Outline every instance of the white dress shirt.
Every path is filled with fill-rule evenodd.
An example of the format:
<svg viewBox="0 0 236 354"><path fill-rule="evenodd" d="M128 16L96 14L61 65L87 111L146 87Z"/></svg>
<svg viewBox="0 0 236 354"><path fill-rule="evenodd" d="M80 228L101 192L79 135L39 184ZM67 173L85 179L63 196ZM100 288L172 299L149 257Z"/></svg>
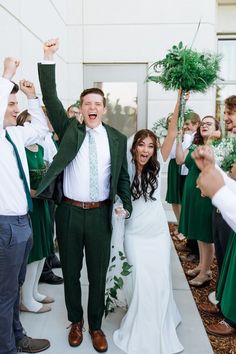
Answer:
<svg viewBox="0 0 236 354"><path fill-rule="evenodd" d="M53 140L53 134L52 132L48 132L44 139L38 142L39 144L39 145L43 146L44 150L44 160L50 164L52 163L54 157L57 153L57 148Z"/></svg>
<svg viewBox="0 0 236 354"><path fill-rule="evenodd" d="M85 138L76 156L66 167L64 171L63 190L66 197L77 201L88 202L92 201L90 197L89 183L90 179L89 162L89 138L87 133ZM109 143L106 130L101 123L99 126L93 129L97 152L98 169L99 189L99 196L97 201L102 201L108 199L110 190L111 162ZM86 127L86 132L90 129Z"/></svg>
<svg viewBox="0 0 236 354"><path fill-rule="evenodd" d="M190 146L192 143L194 136L194 134L189 134L185 133L183 137L182 147L183 151L187 150ZM176 158L176 138L175 140L172 147L172 148L169 156L171 160L172 159ZM182 164L181 167L181 175L187 175L188 173L188 168L184 165L186 164Z"/></svg>
<svg viewBox="0 0 236 354"><path fill-rule="evenodd" d="M20 177L17 162L13 148L11 144L5 137L6 132L3 127L4 117L8 102L8 97L14 85L8 80L0 77L0 167L1 171L0 176L0 215L24 215L27 213L28 209L27 201L23 183ZM15 126L7 127L7 130L12 140L15 144L19 153L23 167L28 183L29 185L29 174L27 160L25 152L25 147L34 143L40 138L44 137L48 130L47 123L38 99L32 99L28 101L29 106L28 110L32 117L31 123L26 123L24 127L20 126Z"/></svg>
<svg viewBox="0 0 236 354"><path fill-rule="evenodd" d="M219 209L223 217L230 227L236 232L236 183L233 179L229 178L217 165L217 168L221 173L224 179L225 185L216 192L212 199L212 203Z"/></svg>

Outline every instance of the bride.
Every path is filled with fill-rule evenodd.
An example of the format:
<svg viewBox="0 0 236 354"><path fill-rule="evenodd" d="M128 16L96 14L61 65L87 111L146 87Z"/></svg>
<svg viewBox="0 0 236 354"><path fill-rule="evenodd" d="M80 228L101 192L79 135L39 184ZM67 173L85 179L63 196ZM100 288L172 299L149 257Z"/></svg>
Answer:
<svg viewBox="0 0 236 354"><path fill-rule="evenodd" d="M122 321L119 329L114 332L113 338L116 345L126 353L131 354L169 354L182 352L183 348L177 337L176 328L181 321L179 313L173 298L170 264L171 242L167 221L161 201L161 170L163 163L168 157L177 131L176 127L177 123L179 104L179 97L168 129L168 133L157 155L158 146L157 139L152 131L145 129L141 130L135 134L131 150L132 159L130 167L131 189L133 204L133 211L130 219L126 219L124 247L128 263L132 265L132 272L127 279L129 285L128 310Z"/></svg>

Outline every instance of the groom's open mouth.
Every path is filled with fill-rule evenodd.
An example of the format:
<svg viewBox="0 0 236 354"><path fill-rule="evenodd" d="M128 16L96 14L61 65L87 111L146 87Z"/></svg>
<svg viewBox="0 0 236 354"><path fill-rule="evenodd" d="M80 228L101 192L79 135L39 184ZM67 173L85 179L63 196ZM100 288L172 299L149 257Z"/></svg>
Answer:
<svg viewBox="0 0 236 354"><path fill-rule="evenodd" d="M95 113L90 113L89 116L90 119L95 120L97 118L97 114Z"/></svg>

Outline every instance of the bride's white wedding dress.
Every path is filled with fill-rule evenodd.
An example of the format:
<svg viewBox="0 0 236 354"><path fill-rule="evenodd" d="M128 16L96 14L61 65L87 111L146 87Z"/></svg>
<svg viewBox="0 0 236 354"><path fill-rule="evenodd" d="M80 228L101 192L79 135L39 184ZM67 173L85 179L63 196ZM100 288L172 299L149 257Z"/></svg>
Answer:
<svg viewBox="0 0 236 354"><path fill-rule="evenodd" d="M126 220L124 246L127 259L129 264L133 265L131 274L125 280L129 306L126 314L122 321L119 329L114 332L113 338L116 345L126 353L131 354L169 354L182 352L183 348L177 336L176 329L181 320L177 307L173 298L172 287L170 263L171 249L171 241L166 216L161 201L160 192L162 179L158 178L158 187L154 193L155 201L149 200L146 203L143 197L133 202L133 211L130 219ZM132 166L130 173L134 175L134 166ZM158 161L163 164L161 155ZM161 176L161 170L158 175Z"/></svg>

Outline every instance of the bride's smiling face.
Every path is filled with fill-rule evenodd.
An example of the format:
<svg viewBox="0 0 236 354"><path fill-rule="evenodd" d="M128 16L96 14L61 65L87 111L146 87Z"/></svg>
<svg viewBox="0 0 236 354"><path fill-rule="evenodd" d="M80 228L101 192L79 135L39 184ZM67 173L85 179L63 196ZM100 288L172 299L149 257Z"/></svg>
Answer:
<svg viewBox="0 0 236 354"><path fill-rule="evenodd" d="M153 155L155 146L153 140L148 135L148 137L141 139L138 142L135 151L135 160L139 171L142 171L143 167L146 165L149 160Z"/></svg>

